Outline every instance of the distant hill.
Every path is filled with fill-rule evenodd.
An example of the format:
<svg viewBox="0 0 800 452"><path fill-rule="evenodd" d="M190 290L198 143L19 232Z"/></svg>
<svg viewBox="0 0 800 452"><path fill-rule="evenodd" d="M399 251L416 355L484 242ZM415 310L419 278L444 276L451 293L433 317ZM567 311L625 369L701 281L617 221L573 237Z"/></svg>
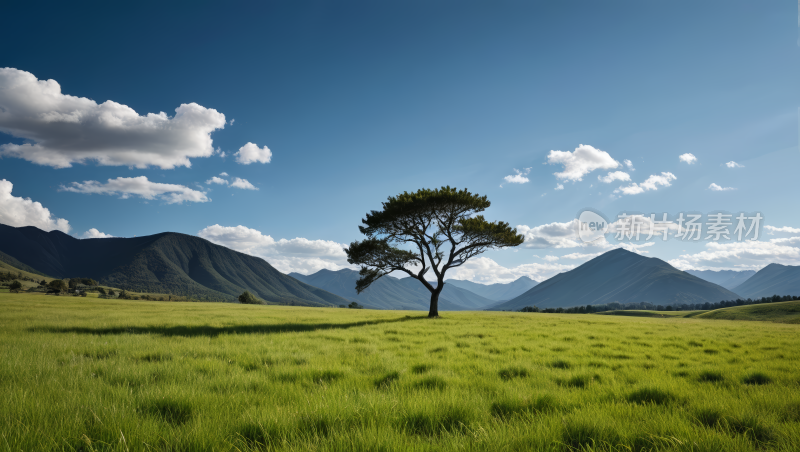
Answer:
<svg viewBox="0 0 800 452"><path fill-rule="evenodd" d="M649 258L621 249L615 249L599 256L570 271L559 274L539 284L518 297L492 308L494 310L518 310L526 306L536 306L540 308L550 308L605 304L615 302L623 303L648 302L657 305L671 305L737 299L738 295L722 287L676 269L667 263L657 258Z"/></svg>
<svg viewBox="0 0 800 452"><path fill-rule="evenodd" d="M357 294L355 288L356 282L359 278L358 272L350 269L345 269L334 271L323 269L311 275L304 275L297 273L290 273L289 275L303 282L355 301L365 306L383 309L406 310L428 310L430 303L430 293L418 280L410 278L395 278L391 276L384 276L375 282L361 294ZM450 284L446 283L439 299L439 310L479 310L492 303L493 301Z"/></svg>
<svg viewBox="0 0 800 452"><path fill-rule="evenodd" d="M452 279L446 281L447 283L467 290L490 300L497 301L505 301L510 300L522 294L539 283L526 276L523 276L512 282L503 284L499 283L486 285L464 280Z"/></svg>
<svg viewBox="0 0 800 452"><path fill-rule="evenodd" d="M16 228L0 224L0 252L39 272L58 278L77 277L93 278L104 285L140 292L165 293L216 301L233 301L246 289L265 301L282 304L317 306L334 306L348 303L344 298L302 283L279 272L262 259L234 251L194 236L168 232L145 237L127 238L77 239L59 231L46 232L34 227Z"/></svg>
<svg viewBox="0 0 800 452"><path fill-rule="evenodd" d="M787 302L781 302L742 306L719 309L703 313L696 316L696 318L706 319L729 320L772 321L770 322L800 324L800 301L789 301Z"/></svg>
<svg viewBox="0 0 800 452"><path fill-rule="evenodd" d="M758 298L775 295L800 295L800 266L788 266L774 263L766 266L740 285L735 287L733 290L744 298Z"/></svg>
<svg viewBox="0 0 800 452"><path fill-rule="evenodd" d="M729 290L732 290L744 282L756 273L755 271L751 270L740 271L728 270L722 270L718 271L708 270L703 271L697 270L687 270L686 272L705 280L721 286Z"/></svg>

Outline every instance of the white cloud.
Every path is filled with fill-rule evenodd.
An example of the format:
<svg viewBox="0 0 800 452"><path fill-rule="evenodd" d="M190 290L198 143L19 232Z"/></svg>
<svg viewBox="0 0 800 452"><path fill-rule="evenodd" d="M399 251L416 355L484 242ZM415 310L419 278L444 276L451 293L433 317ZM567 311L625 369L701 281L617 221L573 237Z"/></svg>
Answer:
<svg viewBox="0 0 800 452"><path fill-rule="evenodd" d="M223 172L219 174L219 176L226 177L228 177L229 176L227 172Z"/></svg>
<svg viewBox="0 0 800 452"><path fill-rule="evenodd" d="M551 255L546 255L546 256L542 258L544 260L548 262L552 262L560 260L559 259L559 257Z"/></svg>
<svg viewBox="0 0 800 452"><path fill-rule="evenodd" d="M270 149L266 146L259 148L255 143L248 142L243 146L234 154L238 163L247 165L253 163L270 163L272 155Z"/></svg>
<svg viewBox="0 0 800 452"><path fill-rule="evenodd" d="M605 183L610 183L616 180L624 182L626 181L630 181L631 179L629 174L622 171L616 171L612 172L609 172L607 176L598 176L598 180Z"/></svg>
<svg viewBox="0 0 800 452"><path fill-rule="evenodd" d="M231 187L232 187L249 190L259 190L258 188L245 179L240 179L242 178L235 177L232 183L231 182Z"/></svg>
<svg viewBox="0 0 800 452"><path fill-rule="evenodd" d="M95 238L112 238L115 236L101 232L97 229L96 228L92 228L87 231L83 233L82 238L86 239Z"/></svg>
<svg viewBox="0 0 800 452"><path fill-rule="evenodd" d="M555 222L538 226L532 228L526 225L516 225L517 233L522 234L525 239L523 247L539 249L553 248L557 249L568 248L586 247L596 249L605 249L611 246L603 237L590 243L583 242L580 238L578 232L578 219L562 223Z"/></svg>
<svg viewBox="0 0 800 452"><path fill-rule="evenodd" d="M758 270L771 263L777 263L787 265L800 265L800 237L793 237L789 238L779 238L763 241L707 242L706 250L695 254L684 254L675 259L669 261L670 264L682 270L696 269L701 270L713 269Z"/></svg>
<svg viewBox="0 0 800 452"><path fill-rule="evenodd" d="M733 161L731 161L724 164L729 168L742 168L745 166Z"/></svg>
<svg viewBox="0 0 800 452"><path fill-rule="evenodd" d="M446 276L452 278L466 280L484 284L505 283L512 282L523 275L540 282L545 280L559 273L573 269L576 266L553 263L539 263L525 264L510 268L504 267L488 257L479 257L469 260L461 266L449 271Z"/></svg>
<svg viewBox="0 0 800 452"><path fill-rule="evenodd" d="M800 228L795 228L787 226L781 227L776 227L769 225L765 225L764 228L770 235L775 235L776 233L781 234L788 234L793 235L800 234Z"/></svg>
<svg viewBox="0 0 800 452"><path fill-rule="evenodd" d="M686 153L679 156L679 160L688 164L693 164L697 162L697 157L690 153Z"/></svg>
<svg viewBox="0 0 800 452"><path fill-rule="evenodd" d="M343 249L344 245L332 241L320 240L310 240L303 238L273 240L272 236L266 235L257 230L243 226L227 227L216 224L207 227L198 232L198 236L220 245L251 255L263 258L278 270L284 273L296 272L304 274L310 274L323 269L336 270L353 267L346 262L346 255Z"/></svg>
<svg viewBox="0 0 800 452"><path fill-rule="evenodd" d="M562 256L561 255L561 259L574 260L580 260L587 261L599 256L604 252L599 252L597 253L572 253Z"/></svg>
<svg viewBox="0 0 800 452"><path fill-rule="evenodd" d="M75 163L94 161L101 165L144 168L152 165L165 169L191 165L191 158L209 157L214 154L210 133L225 127L225 115L213 109L206 108L195 103L182 104L176 109L174 118L163 112L141 116L128 106L108 100L100 105L90 99L62 94L60 85L54 80L39 80L31 73L11 68L0 68L0 131L31 142L23 144L0 144L0 157L16 157L38 164L60 168L70 167Z"/></svg>
<svg viewBox="0 0 800 452"><path fill-rule="evenodd" d="M553 174L559 179L573 181L581 181L583 176L597 169L614 169L621 165L606 152L595 148L589 145L585 145L581 144L574 152L551 150L548 156L548 164L560 164L564 166L564 171Z"/></svg>
<svg viewBox="0 0 800 452"><path fill-rule="evenodd" d="M187 202L206 202L210 201L205 192L198 191L181 185L158 183L149 181L145 175L137 177L119 177L115 179L108 179L107 183L103 184L97 181L73 182L66 186L62 185L58 190L78 193L118 195L123 199L127 199L133 195L150 200L160 199L170 204Z"/></svg>
<svg viewBox="0 0 800 452"><path fill-rule="evenodd" d="M231 125L233 125L235 121L235 120L236 119L232 118L229 123Z"/></svg>
<svg viewBox="0 0 800 452"><path fill-rule="evenodd" d="M219 177L213 176L212 178L206 181L206 185L215 184L224 185L228 185L228 181Z"/></svg>
<svg viewBox="0 0 800 452"><path fill-rule="evenodd" d="M732 187L724 187L720 186L715 183L711 183L708 188L709 190L716 191L727 191L736 190Z"/></svg>
<svg viewBox="0 0 800 452"><path fill-rule="evenodd" d="M28 198L24 198L12 196L13 183L3 178L0 182L0 223L14 227L33 226L46 231L59 230L66 233L70 231L71 227L66 219L57 218L46 208L39 202L35 202Z"/></svg>
<svg viewBox="0 0 800 452"><path fill-rule="evenodd" d="M524 184L529 182L529 180L526 176L530 173L531 168L525 168L521 171L515 168L514 170L516 174L514 175L504 176L504 180L508 183Z"/></svg>
<svg viewBox="0 0 800 452"><path fill-rule="evenodd" d="M631 160L625 159L624 161L623 159L623 164L631 171L635 171L633 164Z"/></svg>
<svg viewBox="0 0 800 452"><path fill-rule="evenodd" d="M620 187L613 192L616 193L620 193L628 195L633 195L642 193L646 191L653 190L653 191L657 190L659 186L667 187L671 186L671 181L676 180L676 176L670 172L662 172L661 175L652 175L645 181L639 184L635 183L625 187Z"/></svg>
<svg viewBox="0 0 800 452"><path fill-rule="evenodd" d="M557 184L557 185L554 190L559 191L557 190L562 190L564 189L564 185L562 184Z"/></svg>

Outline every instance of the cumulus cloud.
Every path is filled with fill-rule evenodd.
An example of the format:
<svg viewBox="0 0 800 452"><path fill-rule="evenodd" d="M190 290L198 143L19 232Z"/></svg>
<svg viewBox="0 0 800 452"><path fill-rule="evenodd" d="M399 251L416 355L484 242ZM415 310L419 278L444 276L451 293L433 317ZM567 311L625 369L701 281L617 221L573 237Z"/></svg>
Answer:
<svg viewBox="0 0 800 452"><path fill-rule="evenodd" d="M296 272L304 274L310 274L323 269L336 270L353 267L346 262L346 255L344 251L344 245L331 241L321 240L309 240L304 238L284 239L277 240L257 230L240 225L232 227L216 224L207 227L198 232L198 236L217 244L222 245L243 253L263 258L278 270L284 273Z"/></svg>
<svg viewBox="0 0 800 452"><path fill-rule="evenodd" d="M553 189L557 191L562 190L564 189L564 185L562 184L557 184L557 186Z"/></svg>
<svg viewBox="0 0 800 452"><path fill-rule="evenodd" d="M731 161L724 164L729 168L742 168L745 166L733 161Z"/></svg>
<svg viewBox="0 0 800 452"><path fill-rule="evenodd" d="M623 182L631 180L630 175L622 171L615 171L613 172L609 172L607 176L598 176L598 180L605 183L610 183L617 180Z"/></svg>
<svg viewBox="0 0 800 452"><path fill-rule="evenodd" d="M219 174L219 176L223 177L227 177L230 175L226 172L223 172Z"/></svg>
<svg viewBox="0 0 800 452"><path fill-rule="evenodd" d="M57 218L46 208L39 202L35 202L28 198L16 197L12 195L13 185L10 181L3 179L0 182L0 223L14 227L33 226L46 231L58 230L67 233L70 231L71 227L66 219Z"/></svg>
<svg viewBox="0 0 800 452"><path fill-rule="evenodd" d="M228 185L229 182L226 180L216 176L213 176L212 178L206 181L206 185L215 184L224 185Z"/></svg>
<svg viewBox="0 0 800 452"><path fill-rule="evenodd" d="M231 182L231 187L232 187L249 190L259 190L258 188L245 179L235 177L232 183Z"/></svg>
<svg viewBox="0 0 800 452"><path fill-rule="evenodd" d="M687 153L680 155L679 158L680 161L691 165L692 164L696 163L697 159L693 154L689 153Z"/></svg>
<svg viewBox="0 0 800 452"><path fill-rule="evenodd" d="M211 132L225 127L225 115L213 109L206 108L195 103L180 104L172 118L163 112L140 115L128 106L108 100L100 105L90 99L62 94L60 85L54 80L39 80L31 73L11 68L0 68L0 131L30 141L23 144L0 144L0 157L16 157L38 164L60 168L70 167L75 163L94 161L101 165L143 168L151 166L169 169L181 166L191 167L191 158L209 157L214 154Z"/></svg>
<svg viewBox="0 0 800 452"><path fill-rule="evenodd" d="M210 201L205 192L198 191L182 185L159 183L149 181L145 175L137 177L119 177L115 179L109 179L105 184L95 181L73 182L66 186L62 185L58 190L88 194L96 194L119 195L123 200L135 195L145 199L152 200L160 199L170 204L187 202L206 202Z"/></svg>
<svg viewBox="0 0 800 452"><path fill-rule="evenodd" d="M641 183L634 183L628 186L620 187L613 192L616 193L620 193L628 195L633 195L642 193L646 191L657 190L659 186L667 187L671 186L671 181L676 180L676 176L670 172L662 172L661 175L651 175L648 179Z"/></svg>
<svg viewBox="0 0 800 452"><path fill-rule="evenodd" d="M623 159L623 164L631 171L635 171L633 164L631 160L625 159L624 161Z"/></svg>
<svg viewBox="0 0 800 452"><path fill-rule="evenodd" d="M723 269L744 270L758 270L771 263L777 263L787 265L800 265L800 237L791 237L789 238L779 238L763 241L708 242L705 246L706 250L698 253L680 255L677 259L669 260L670 264L682 270L706 270L710 269L717 270Z"/></svg>
<svg viewBox="0 0 800 452"><path fill-rule="evenodd" d="M564 171L553 174L559 179L573 181L581 181L583 176L597 169L614 169L620 166L620 163L615 160L606 152L595 148L589 145L582 144L573 151L575 152L551 150L548 156L547 164L560 164L564 166Z"/></svg>
<svg viewBox="0 0 800 452"><path fill-rule="evenodd" d="M525 168L521 171L515 168L514 170L516 174L514 175L504 176L504 180L508 183L522 184L530 182L526 176L530 173L531 168Z"/></svg>
<svg viewBox="0 0 800 452"><path fill-rule="evenodd" d="M101 232L96 228L92 228L82 234L82 238L86 239L95 238L112 238L115 236Z"/></svg>
<svg viewBox="0 0 800 452"><path fill-rule="evenodd" d="M539 263L525 264L510 268L504 267L490 258L482 256L469 260L461 266L449 271L446 277L457 279L467 280L483 284L508 283L525 276L540 282L545 280L559 273L570 270L576 266L554 263Z"/></svg>
<svg viewBox="0 0 800 452"><path fill-rule="evenodd" d="M553 248L558 249L567 248L588 247L596 249L605 249L611 246L604 237L588 243L582 241L578 233L578 219L562 223L555 222L538 226L532 228L526 225L516 225L517 233L524 235L525 241L523 246L529 248L542 249Z"/></svg>
<svg viewBox="0 0 800 452"><path fill-rule="evenodd" d="M716 191L727 191L736 190L732 187L723 187L715 183L711 183L708 188L709 190Z"/></svg>
<svg viewBox="0 0 800 452"><path fill-rule="evenodd" d="M266 146L259 148L255 143L248 142L243 146L234 154L238 163L246 165L253 163L270 163L272 155L270 149Z"/></svg>

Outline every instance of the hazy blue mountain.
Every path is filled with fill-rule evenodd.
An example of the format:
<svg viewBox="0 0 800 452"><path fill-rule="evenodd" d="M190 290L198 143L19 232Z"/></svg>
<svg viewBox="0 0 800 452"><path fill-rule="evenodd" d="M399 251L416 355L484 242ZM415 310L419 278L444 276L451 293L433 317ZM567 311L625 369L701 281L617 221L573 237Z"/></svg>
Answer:
<svg viewBox="0 0 800 452"><path fill-rule="evenodd" d="M788 266L774 263L768 265L756 273L740 285L734 288L735 292L745 298L759 298L767 296L780 295L800 295L800 266Z"/></svg>
<svg viewBox="0 0 800 452"><path fill-rule="evenodd" d="M604 304L614 302L624 303L639 302L647 302L659 305L669 305L704 302L714 302L739 298L736 294L722 287L676 269L667 263L657 258L649 258L621 249L615 249L597 257L570 271L559 274L539 284L518 297L492 308L496 310L517 310L527 306L536 306L540 308L551 308Z"/></svg>
<svg viewBox="0 0 800 452"><path fill-rule="evenodd" d="M686 272L695 276L723 287L730 290L740 285L757 272L750 270L741 271L725 270L715 271L711 270L699 271L701 270L687 270Z"/></svg>
<svg viewBox="0 0 800 452"><path fill-rule="evenodd" d="M311 275L304 275L297 273L290 273L289 275L303 282L355 301L366 306L382 309L411 310L428 310L430 303L430 293L418 280L410 278L395 278L391 276L385 276L381 278L360 294L356 293L355 286L359 276L358 272L350 269L345 269L334 271L323 269ZM439 298L439 310L481 310L493 301L450 284L446 284Z"/></svg>
<svg viewBox="0 0 800 452"><path fill-rule="evenodd" d="M450 279L446 281L447 283L467 290L490 300L499 301L510 300L520 295L539 283L526 276L523 276L512 282L508 283L497 283L487 285L464 280Z"/></svg>
<svg viewBox="0 0 800 452"><path fill-rule="evenodd" d="M16 228L0 224L0 252L40 272L56 278L77 277L93 278L102 284L129 290L181 295L216 301L232 301L246 289L263 300L283 304L318 306L337 306L348 302L341 297L300 282L279 272L262 259L234 251L194 236L169 232L143 237L129 238L77 239L59 231L46 232L34 227Z"/></svg>

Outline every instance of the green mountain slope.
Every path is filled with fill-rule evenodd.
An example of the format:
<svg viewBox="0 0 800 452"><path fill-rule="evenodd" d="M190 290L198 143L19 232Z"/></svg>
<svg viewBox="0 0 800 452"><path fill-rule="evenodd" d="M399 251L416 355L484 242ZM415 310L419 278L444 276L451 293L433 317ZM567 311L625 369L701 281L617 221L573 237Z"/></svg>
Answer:
<svg viewBox="0 0 800 452"><path fill-rule="evenodd" d="M464 280L452 279L446 281L447 283L467 290L490 300L497 301L503 301L510 300L524 293L539 283L526 276L523 276L512 282L503 284L499 283L487 285Z"/></svg>
<svg viewBox="0 0 800 452"><path fill-rule="evenodd" d="M800 323L800 301L789 301L787 302L781 302L724 308L706 312L696 316L696 318L706 319L729 320L739 320L768 321L780 323L792 323L796 324Z"/></svg>
<svg viewBox="0 0 800 452"><path fill-rule="evenodd" d="M676 269L667 263L657 258L649 258L621 249L615 249L593 259L570 271L559 274L539 284L518 297L492 308L494 310L517 310L527 306L536 306L540 308L551 308L612 303L648 302L658 305L669 305L704 302L715 302L740 298L737 294L717 285Z"/></svg>
<svg viewBox="0 0 800 452"><path fill-rule="evenodd" d="M175 294L209 300L232 301L246 289L265 301L283 304L318 306L333 306L347 303L344 299L336 295L302 283L279 272L262 259L240 253L196 237L177 233L163 233L145 237L93 239L79 240L58 231L47 232L31 227L15 228L0 224L0 251L30 267L54 277L90 277L105 285L136 291Z"/></svg>
<svg viewBox="0 0 800 452"><path fill-rule="evenodd" d="M311 275L304 275L292 272L290 276L306 283L355 301L366 306L382 309L413 310L428 310L430 301L430 293L419 281L409 278L398 279L390 276L386 276L381 278L360 294L356 293L355 286L359 275L357 271L346 269L337 271L321 270ZM446 284L440 296L440 310L454 310L481 309L493 301L452 285Z"/></svg>
<svg viewBox="0 0 800 452"><path fill-rule="evenodd" d="M734 291L745 298L758 298L775 295L800 295L800 266L790 266L778 264L770 264L759 271L742 284L734 288Z"/></svg>
<svg viewBox="0 0 800 452"><path fill-rule="evenodd" d="M710 270L701 271L699 270L688 270L685 272L733 291L734 288L743 283L748 279L753 276L756 272L752 270L739 271L727 270L714 271Z"/></svg>

